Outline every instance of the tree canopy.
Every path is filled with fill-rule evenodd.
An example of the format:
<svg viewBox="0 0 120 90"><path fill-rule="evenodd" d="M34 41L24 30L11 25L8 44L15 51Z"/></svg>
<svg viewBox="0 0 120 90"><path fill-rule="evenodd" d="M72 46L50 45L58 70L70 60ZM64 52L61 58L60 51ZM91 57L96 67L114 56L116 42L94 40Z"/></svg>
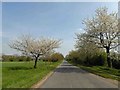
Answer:
<svg viewBox="0 0 120 90"><path fill-rule="evenodd" d="M22 36L15 40L10 43L9 46L12 48L22 52L23 54L34 57L35 59L35 63L34 68L36 68L37 60L38 60L40 56L47 54L54 51L54 49L59 48L60 44L61 44L61 40L59 40L48 38L42 38L44 37L37 39L35 39L29 35L22 35Z"/></svg>
<svg viewBox="0 0 120 90"><path fill-rule="evenodd" d="M112 67L112 63L110 59L110 50L115 48L120 45L118 42L118 38L120 34L119 33L120 31L118 27L119 23L118 22L118 14L114 12L112 13L108 13L108 9L105 7L101 7L103 8L98 8L96 11L96 13L94 17L93 18L89 18L84 20L83 23L85 26L84 31L85 29L85 33L81 34L78 33L77 36L77 40L76 47L78 48L85 45L88 45L88 43L95 44L97 47L106 49L107 57L107 62L109 67Z"/></svg>

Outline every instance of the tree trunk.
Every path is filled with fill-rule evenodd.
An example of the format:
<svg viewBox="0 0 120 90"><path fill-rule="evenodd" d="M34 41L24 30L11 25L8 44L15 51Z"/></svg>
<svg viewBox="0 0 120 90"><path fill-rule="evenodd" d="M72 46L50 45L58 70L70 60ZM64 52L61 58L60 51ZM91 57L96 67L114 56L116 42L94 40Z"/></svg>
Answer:
<svg viewBox="0 0 120 90"><path fill-rule="evenodd" d="M36 68L38 57L35 57L35 61L34 68Z"/></svg>
<svg viewBox="0 0 120 90"><path fill-rule="evenodd" d="M106 49L107 57L107 61L108 67L112 68L112 63L110 57L110 48L108 46Z"/></svg>

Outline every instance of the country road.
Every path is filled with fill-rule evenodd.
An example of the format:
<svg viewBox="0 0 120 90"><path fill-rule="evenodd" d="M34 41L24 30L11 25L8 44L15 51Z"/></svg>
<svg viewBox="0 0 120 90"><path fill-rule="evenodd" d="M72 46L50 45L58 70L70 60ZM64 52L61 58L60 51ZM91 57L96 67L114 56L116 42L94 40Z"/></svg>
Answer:
<svg viewBox="0 0 120 90"><path fill-rule="evenodd" d="M67 61L63 61L63 62L55 71L52 76L47 79L42 85L42 86L39 87L42 88L118 88L118 86L114 84L111 82L110 82L106 79L96 75L92 74L81 69L68 63Z"/></svg>

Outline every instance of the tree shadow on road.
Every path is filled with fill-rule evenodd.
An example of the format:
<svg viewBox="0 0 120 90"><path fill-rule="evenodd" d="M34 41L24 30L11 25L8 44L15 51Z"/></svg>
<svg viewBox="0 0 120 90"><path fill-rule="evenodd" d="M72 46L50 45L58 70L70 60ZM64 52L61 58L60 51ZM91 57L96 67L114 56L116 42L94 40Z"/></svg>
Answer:
<svg viewBox="0 0 120 90"><path fill-rule="evenodd" d="M70 64L63 64L53 72L66 73L80 73L85 74L90 72L87 72L77 67Z"/></svg>

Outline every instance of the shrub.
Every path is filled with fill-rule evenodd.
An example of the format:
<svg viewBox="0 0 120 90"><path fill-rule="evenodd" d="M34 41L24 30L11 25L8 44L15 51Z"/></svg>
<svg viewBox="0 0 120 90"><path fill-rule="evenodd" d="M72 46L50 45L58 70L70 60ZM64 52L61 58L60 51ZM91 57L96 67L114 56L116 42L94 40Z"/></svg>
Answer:
<svg viewBox="0 0 120 90"><path fill-rule="evenodd" d="M110 57L111 55L112 66L113 68L120 69L120 54L113 52L111 52L111 53Z"/></svg>
<svg viewBox="0 0 120 90"><path fill-rule="evenodd" d="M64 56L60 53L55 53L51 55L50 58L52 61L53 62L60 61L58 60L63 60L64 58Z"/></svg>
<svg viewBox="0 0 120 90"><path fill-rule="evenodd" d="M52 55L43 57L41 58L43 61L47 61L56 62L60 60L63 60L64 58L64 56L60 53L53 53Z"/></svg>
<svg viewBox="0 0 120 90"><path fill-rule="evenodd" d="M78 51L71 51L71 53L70 51L68 55L66 55L65 59L70 62L76 63L80 63L80 61L81 61L79 57L80 57L80 53L79 55Z"/></svg>
<svg viewBox="0 0 120 90"><path fill-rule="evenodd" d="M23 56L19 56L7 55L2 55L2 59L4 59L1 61L28 61L33 60L29 57Z"/></svg>
<svg viewBox="0 0 120 90"><path fill-rule="evenodd" d="M32 59L30 57L26 57L26 61L31 61Z"/></svg>
<svg viewBox="0 0 120 90"><path fill-rule="evenodd" d="M119 69L120 69L120 60L113 60L112 65L114 68Z"/></svg>
<svg viewBox="0 0 120 90"><path fill-rule="evenodd" d="M65 60L66 58L66 60L75 64L78 64L90 66L98 66L96 65L100 66L105 65L106 57L105 52L98 52L94 53L96 52L92 53L93 52L87 53L89 52L85 53L85 51L79 52L81 51L72 51L67 55L66 56Z"/></svg>

